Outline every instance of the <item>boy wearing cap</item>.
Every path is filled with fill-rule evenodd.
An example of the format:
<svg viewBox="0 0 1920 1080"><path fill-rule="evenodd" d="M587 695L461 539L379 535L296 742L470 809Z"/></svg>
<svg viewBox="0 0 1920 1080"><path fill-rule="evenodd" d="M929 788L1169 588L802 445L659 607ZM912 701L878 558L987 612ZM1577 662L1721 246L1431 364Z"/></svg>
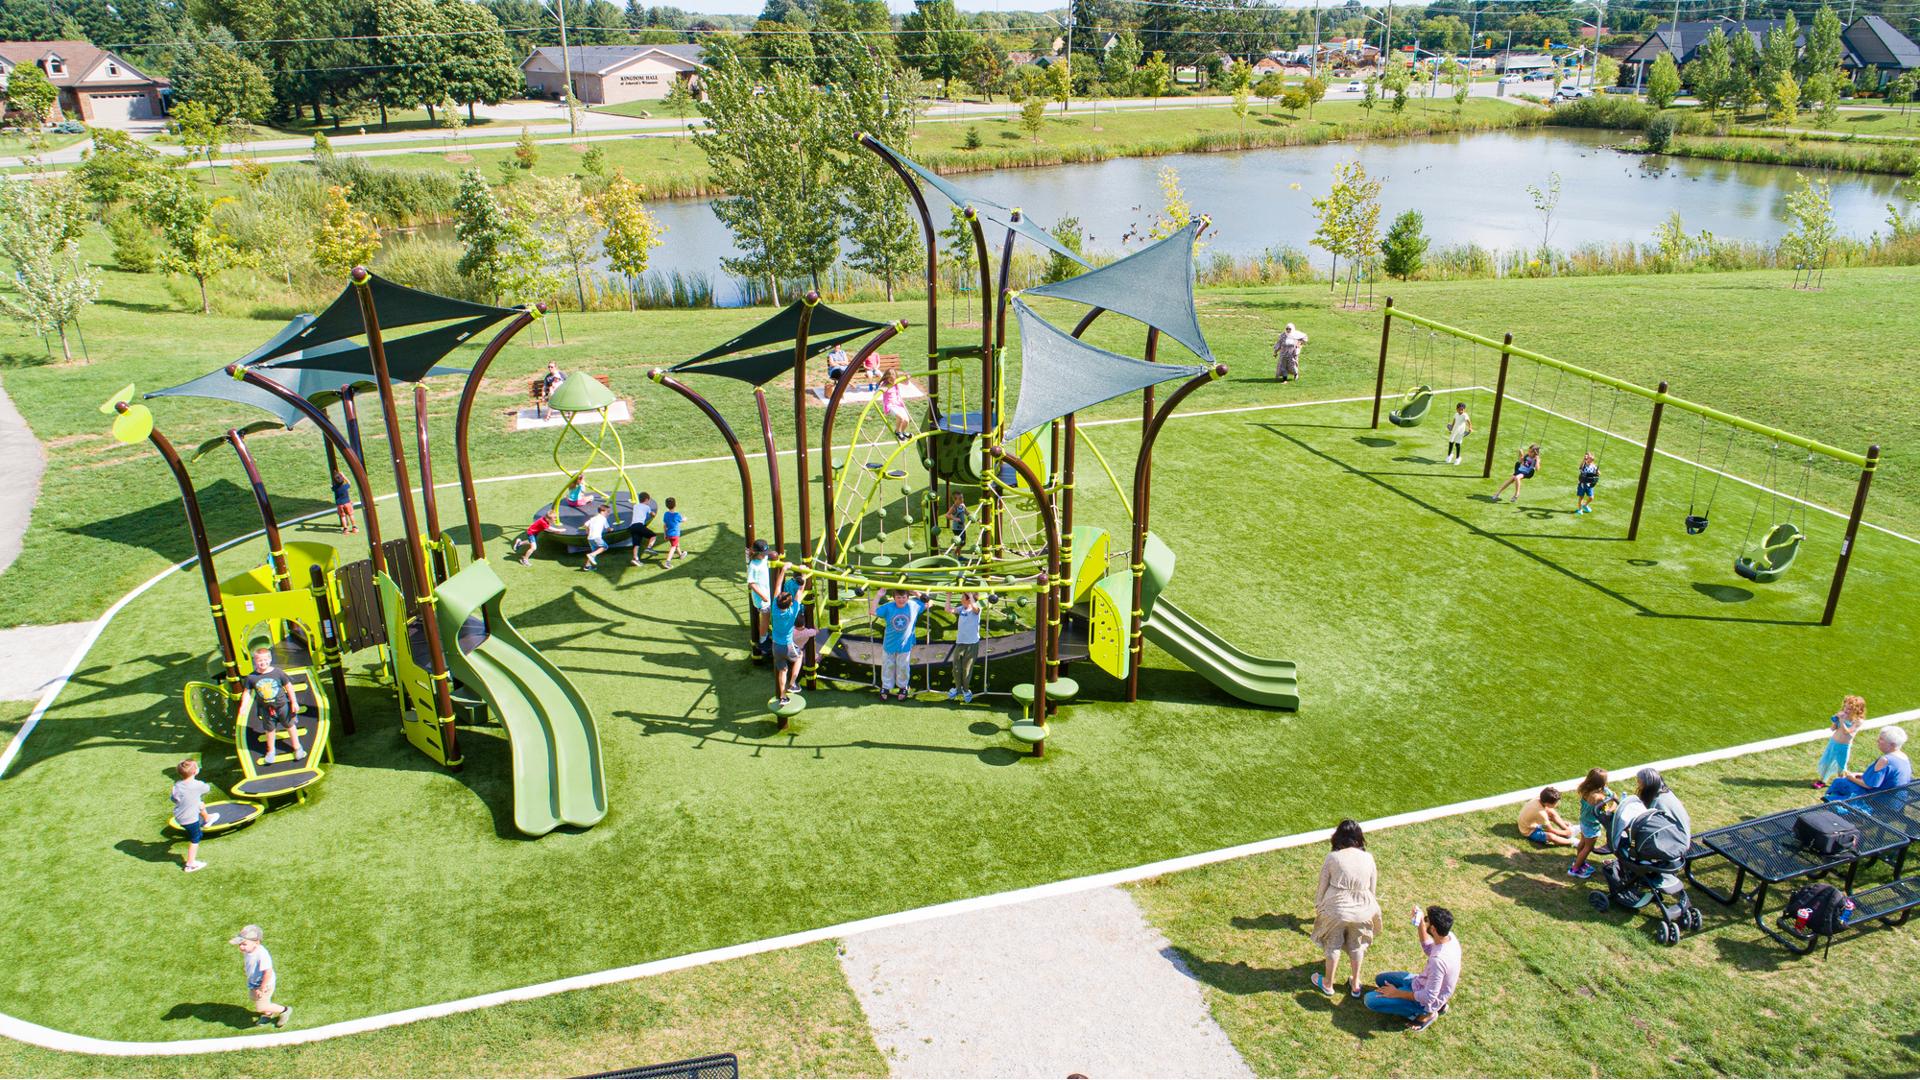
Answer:
<svg viewBox="0 0 1920 1080"><path fill-rule="evenodd" d="M238 947L242 954L251 1008L265 1020L271 1020L277 1028L285 1028L290 1021L291 1007L274 1003L272 999L277 980L272 958L262 942L262 929L257 925L249 924L230 940L230 944Z"/></svg>

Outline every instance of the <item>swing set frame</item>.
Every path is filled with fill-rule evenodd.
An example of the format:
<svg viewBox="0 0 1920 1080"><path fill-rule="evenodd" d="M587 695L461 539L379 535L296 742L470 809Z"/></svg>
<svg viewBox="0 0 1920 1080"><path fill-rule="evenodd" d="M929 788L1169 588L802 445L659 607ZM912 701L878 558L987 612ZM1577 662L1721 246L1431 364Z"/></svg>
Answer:
<svg viewBox="0 0 1920 1080"><path fill-rule="evenodd" d="M1491 477L1511 360L1516 357L1603 386L1649 400L1653 407L1626 540L1636 541L1656 454L1664 411L1668 406L1720 423L1857 468L1860 472L1820 625L1829 627L1834 620L1873 479L1881 456L1880 445L1870 445L1864 454L1850 451L1672 395L1667 380L1649 388L1514 345L1512 332L1497 341L1396 307L1392 297L1385 298L1371 428L1379 429L1393 324L1396 319L1499 352L1500 358L1493 410L1489 426L1483 477Z"/></svg>

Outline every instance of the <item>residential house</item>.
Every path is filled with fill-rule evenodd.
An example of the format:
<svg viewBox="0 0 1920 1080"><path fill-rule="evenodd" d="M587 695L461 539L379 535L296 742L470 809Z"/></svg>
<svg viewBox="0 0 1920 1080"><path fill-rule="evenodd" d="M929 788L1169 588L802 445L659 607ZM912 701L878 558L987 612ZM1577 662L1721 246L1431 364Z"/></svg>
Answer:
<svg viewBox="0 0 1920 1080"><path fill-rule="evenodd" d="M560 46L536 47L521 65L532 95L564 100L567 70L570 66L574 97L588 105L664 99L676 84L697 92L700 73L705 70L702 47L696 45L660 45L568 46L563 57Z"/></svg>
<svg viewBox="0 0 1920 1080"><path fill-rule="evenodd" d="M1878 15L1868 15L1856 19L1842 32L1843 64L1856 85L1876 89L1907 72L1920 68L1920 46Z"/></svg>
<svg viewBox="0 0 1920 1080"><path fill-rule="evenodd" d="M1729 38L1744 32L1750 36L1758 53L1768 32L1781 26L1784 20L1715 18L1707 20L1664 24L1654 30L1622 60L1623 68L1631 68L1635 77L1643 83L1646 72L1661 53L1669 54L1678 66L1682 67L1693 58L1698 49L1717 27ZM1807 22L1800 23L1795 48L1804 47Z"/></svg>
<svg viewBox="0 0 1920 1080"><path fill-rule="evenodd" d="M162 90L169 85L167 80L148 76L116 53L81 41L57 41L49 42L0 42L0 89L16 68L24 64L39 67L58 91L53 118L74 119L89 125L115 127L134 121L159 119L163 114Z"/></svg>

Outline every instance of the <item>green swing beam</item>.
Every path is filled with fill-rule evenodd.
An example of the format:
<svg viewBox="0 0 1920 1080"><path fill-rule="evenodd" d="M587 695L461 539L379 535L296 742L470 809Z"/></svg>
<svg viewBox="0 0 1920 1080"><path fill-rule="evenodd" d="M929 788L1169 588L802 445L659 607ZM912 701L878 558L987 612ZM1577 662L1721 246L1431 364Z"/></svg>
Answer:
<svg viewBox="0 0 1920 1080"><path fill-rule="evenodd" d="M1635 539L1644 497L1652 469L1662 413L1669 406L1858 468L1860 473L1822 618L1823 627L1833 623L1872 481L1881 456L1881 447L1871 444L1863 455L1672 395L1664 381L1654 390L1514 345L1511 333L1499 341L1400 309L1389 296L1385 301L1371 428L1379 428L1392 326L1396 319L1500 352L1500 366L1493 417L1488 436L1488 462L1492 461L1510 360L1514 356L1649 400L1654 406L1628 539Z"/></svg>

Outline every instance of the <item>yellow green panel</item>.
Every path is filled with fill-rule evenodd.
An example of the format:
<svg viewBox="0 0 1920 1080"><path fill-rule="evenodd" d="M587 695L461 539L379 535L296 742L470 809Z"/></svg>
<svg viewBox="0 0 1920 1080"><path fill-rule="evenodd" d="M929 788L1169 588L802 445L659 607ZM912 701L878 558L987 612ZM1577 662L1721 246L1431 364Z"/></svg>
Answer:
<svg viewBox="0 0 1920 1080"><path fill-rule="evenodd" d="M1105 671L1117 677L1127 675L1129 656L1127 637L1128 623L1127 612L1130 601L1132 584L1130 575L1123 572L1107 576L1097 583L1089 594L1091 624L1089 646L1090 659Z"/></svg>
<svg viewBox="0 0 1920 1080"><path fill-rule="evenodd" d="M1071 533L1071 562L1069 577L1074 582L1070 604L1078 604L1105 573L1111 538L1106 531L1094 526L1076 526Z"/></svg>

